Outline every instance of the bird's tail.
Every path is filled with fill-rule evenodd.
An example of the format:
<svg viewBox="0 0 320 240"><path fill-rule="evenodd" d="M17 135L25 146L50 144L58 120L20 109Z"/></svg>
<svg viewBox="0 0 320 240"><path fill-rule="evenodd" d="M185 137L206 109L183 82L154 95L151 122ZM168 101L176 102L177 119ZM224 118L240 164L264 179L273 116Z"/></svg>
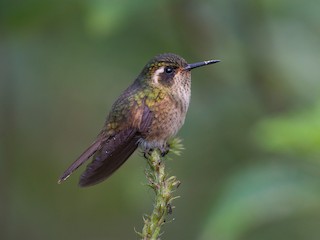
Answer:
<svg viewBox="0 0 320 240"><path fill-rule="evenodd" d="M72 173L86 161L99 149L101 145L101 141L99 140L97 140L94 142L80 155L68 168L61 176L58 181L59 184L66 180Z"/></svg>

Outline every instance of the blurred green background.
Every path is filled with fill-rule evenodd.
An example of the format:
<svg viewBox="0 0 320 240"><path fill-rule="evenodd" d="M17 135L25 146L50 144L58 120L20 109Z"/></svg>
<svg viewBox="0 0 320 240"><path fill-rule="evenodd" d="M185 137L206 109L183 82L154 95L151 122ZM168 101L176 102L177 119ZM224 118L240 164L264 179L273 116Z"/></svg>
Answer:
<svg viewBox="0 0 320 240"><path fill-rule="evenodd" d="M193 71L192 99L186 122L179 134L185 147L182 155L169 162L170 173L176 175L183 182L176 194L182 197L175 201L176 208L168 220L174 220L165 226L163 239L265 240L270 239L311 240L320 238L320 69L320 0L299 1L295 0L220 0L156 1L136 0L111 1L95 0L70 1L36 0L15 1L1 0L0 5L0 140L0 240L23 239L67 239L71 240L138 239L133 229L142 230L142 213L150 213L154 193L146 187L144 173L145 161L138 152L117 172L107 181L94 187L82 189L76 185L82 169L60 186L55 181L65 169L92 141L102 126L113 101L137 76L146 62L154 55L165 52L175 52L190 62L212 59L222 59L221 63Z"/></svg>

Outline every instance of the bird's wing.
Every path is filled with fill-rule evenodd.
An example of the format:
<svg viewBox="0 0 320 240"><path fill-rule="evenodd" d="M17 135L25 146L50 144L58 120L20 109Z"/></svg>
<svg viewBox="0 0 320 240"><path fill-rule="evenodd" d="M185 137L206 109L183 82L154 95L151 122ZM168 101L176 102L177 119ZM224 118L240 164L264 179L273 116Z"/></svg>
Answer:
<svg viewBox="0 0 320 240"><path fill-rule="evenodd" d="M137 116L139 123L129 126L126 128L109 137L102 143L102 147L96 152L91 163L87 167L85 171L82 175L80 179L79 185L82 187L89 186L99 183L107 178L123 164L136 149L138 146L138 141L141 137L141 132L145 132L149 127L151 123L152 119L152 113L147 106L142 106L138 109L141 109L141 113L140 117Z"/></svg>
<svg viewBox="0 0 320 240"><path fill-rule="evenodd" d="M100 133L97 138L85 152L63 173L58 182L60 183L65 180L79 167L92 156L94 156L92 161L82 175L79 184L81 186L88 186L96 184L104 180L120 167L136 149L138 145L138 141L141 137L141 134L145 134L147 132L152 120L152 113L149 108L145 105L145 97L143 97L137 101L135 99L136 94L142 87L137 79L117 100L114 104L107 120L105 128Z"/></svg>

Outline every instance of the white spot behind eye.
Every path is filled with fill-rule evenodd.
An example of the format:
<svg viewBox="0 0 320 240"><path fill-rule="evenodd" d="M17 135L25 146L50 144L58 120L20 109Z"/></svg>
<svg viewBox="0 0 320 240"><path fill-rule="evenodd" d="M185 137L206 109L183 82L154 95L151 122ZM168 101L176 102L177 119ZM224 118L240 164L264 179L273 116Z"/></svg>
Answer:
<svg viewBox="0 0 320 240"><path fill-rule="evenodd" d="M152 79L154 83L158 84L158 82L159 74L164 72L164 66L160 68L155 71Z"/></svg>

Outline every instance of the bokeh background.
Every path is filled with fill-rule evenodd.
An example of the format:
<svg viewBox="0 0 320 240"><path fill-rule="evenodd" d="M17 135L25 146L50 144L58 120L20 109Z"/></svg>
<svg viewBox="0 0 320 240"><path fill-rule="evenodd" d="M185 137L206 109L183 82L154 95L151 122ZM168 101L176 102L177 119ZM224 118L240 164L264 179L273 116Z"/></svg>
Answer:
<svg viewBox="0 0 320 240"><path fill-rule="evenodd" d="M265 240L270 239L311 240L320 238L320 12L320 0L299 1L295 0L196 0L181 1L111 0L54 1L33 0L17 1L1 0L0 5L0 140L0 240L27 239L67 239L72 240L137 239L134 228L138 231L142 229L142 215L152 210L153 192L145 186L145 161L138 152L117 172L107 181L94 187L82 189L77 186L80 170L61 186L56 183L58 177L65 169L92 141L102 126L113 101L137 76L146 62L154 55L165 52L176 52L190 62L212 59L222 59L221 63L193 71L192 99L186 122L179 134L185 146L184 154L167 163L171 174L175 175L183 182L176 194L182 196L175 201L176 208L164 229L163 239Z"/></svg>

